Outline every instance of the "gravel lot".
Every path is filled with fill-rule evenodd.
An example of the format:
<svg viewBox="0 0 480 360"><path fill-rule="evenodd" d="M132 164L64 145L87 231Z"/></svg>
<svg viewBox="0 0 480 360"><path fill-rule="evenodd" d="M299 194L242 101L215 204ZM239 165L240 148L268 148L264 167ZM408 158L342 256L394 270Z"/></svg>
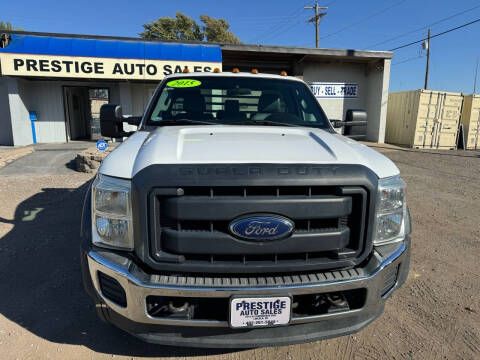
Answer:
<svg viewBox="0 0 480 360"><path fill-rule="evenodd" d="M413 221L413 249L410 275L405 285L390 298L384 315L358 334L310 344L240 351L202 350L156 346L143 343L99 321L89 300L83 292L80 277L78 233L82 201L90 176L69 170L68 159L57 158L64 163L52 165L41 171L24 172L16 160L0 171L0 359L44 359L169 358L184 358L245 359L480 359L480 274L478 270L480 255L480 152L430 152L378 149L395 161L408 185L408 199ZM35 162L32 155L24 156L23 161Z"/></svg>

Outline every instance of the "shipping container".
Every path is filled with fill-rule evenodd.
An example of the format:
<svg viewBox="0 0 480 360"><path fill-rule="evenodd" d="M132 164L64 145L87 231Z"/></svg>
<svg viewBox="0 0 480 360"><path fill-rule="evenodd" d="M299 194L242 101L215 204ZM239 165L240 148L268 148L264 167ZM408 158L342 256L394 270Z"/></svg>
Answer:
<svg viewBox="0 0 480 360"><path fill-rule="evenodd" d="M462 119L464 139L466 149L480 149L480 95L475 95L464 96L464 103L462 115Z"/></svg>
<svg viewBox="0 0 480 360"><path fill-rule="evenodd" d="M444 92L420 89L411 91L394 93L389 94L385 140L388 143L402 145L414 148L456 149L457 143L457 136L461 116L463 101L463 95L460 93Z"/></svg>

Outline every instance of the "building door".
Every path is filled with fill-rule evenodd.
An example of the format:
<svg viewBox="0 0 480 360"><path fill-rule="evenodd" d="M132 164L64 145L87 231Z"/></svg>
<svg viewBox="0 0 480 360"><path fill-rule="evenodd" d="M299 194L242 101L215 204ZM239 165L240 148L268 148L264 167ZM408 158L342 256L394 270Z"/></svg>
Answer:
<svg viewBox="0 0 480 360"><path fill-rule="evenodd" d="M100 109L102 105L109 103L109 88L90 88L89 91L89 102L91 118L90 123L90 136L92 140L97 140L101 138L100 127Z"/></svg>
<svg viewBox="0 0 480 360"><path fill-rule="evenodd" d="M90 120L91 116L90 112L89 89L86 87L65 87L64 92L66 112L67 128L69 141L70 140L90 139L91 135L90 126Z"/></svg>

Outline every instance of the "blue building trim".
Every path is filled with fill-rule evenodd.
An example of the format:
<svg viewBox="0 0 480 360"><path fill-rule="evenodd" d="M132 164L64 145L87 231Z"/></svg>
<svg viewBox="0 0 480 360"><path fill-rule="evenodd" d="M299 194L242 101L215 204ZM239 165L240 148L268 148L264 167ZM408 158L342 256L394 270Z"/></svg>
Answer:
<svg viewBox="0 0 480 360"><path fill-rule="evenodd" d="M36 111L29 111L29 117L31 122L32 136L33 144L36 144L37 142L36 132L35 125L35 121L37 120L37 116Z"/></svg>
<svg viewBox="0 0 480 360"><path fill-rule="evenodd" d="M87 57L130 59L163 60L174 60L204 62L222 62L222 55L220 46L216 45L186 44L151 42L139 40L137 41L93 39L44 36L12 34L12 41L6 48L0 49L0 53L9 53Z"/></svg>

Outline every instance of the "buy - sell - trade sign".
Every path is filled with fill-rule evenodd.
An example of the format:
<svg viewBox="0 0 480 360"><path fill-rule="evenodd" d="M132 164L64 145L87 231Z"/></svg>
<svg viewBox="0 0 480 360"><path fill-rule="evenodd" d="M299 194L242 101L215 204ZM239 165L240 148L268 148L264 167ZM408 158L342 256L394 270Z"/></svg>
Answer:
<svg viewBox="0 0 480 360"><path fill-rule="evenodd" d="M139 80L158 80L168 75L175 73L183 73L187 68L189 72L211 72L216 68L221 68L221 62L186 61L164 60L125 59L103 58L81 57L46 55L41 55L6 53L0 53L1 74L5 75L39 77L85 78L92 79L116 79Z"/></svg>
<svg viewBox="0 0 480 360"><path fill-rule="evenodd" d="M316 98L358 98L358 84L352 83L340 83L318 82L313 82L309 84Z"/></svg>

